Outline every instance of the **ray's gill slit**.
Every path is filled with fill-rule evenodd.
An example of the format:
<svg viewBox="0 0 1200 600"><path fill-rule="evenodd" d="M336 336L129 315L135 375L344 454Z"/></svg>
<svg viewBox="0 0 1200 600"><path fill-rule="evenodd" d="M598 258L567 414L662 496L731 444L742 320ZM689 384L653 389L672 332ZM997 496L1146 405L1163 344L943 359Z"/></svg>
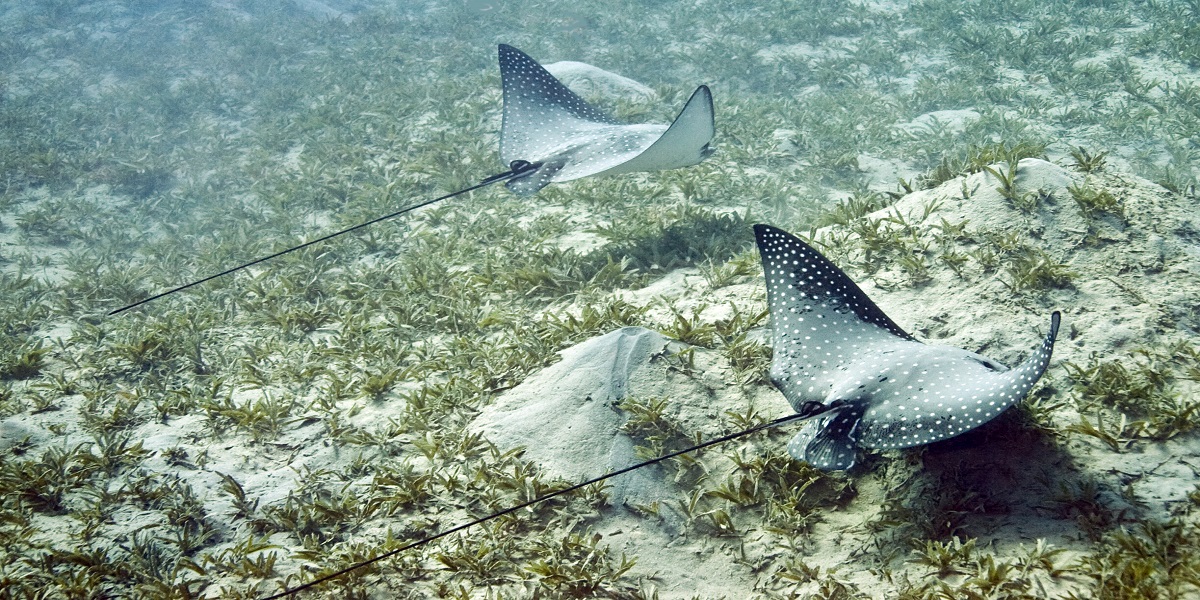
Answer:
<svg viewBox="0 0 1200 600"><path fill-rule="evenodd" d="M696 165L712 154L715 128L712 94L707 86L699 85L671 125L623 124L581 98L525 53L507 44L500 44L498 50L503 92L500 155L508 170L485 178L473 186L408 206L394 212L242 264L159 293L110 311L106 316L113 316L158 299L293 252L407 213L420 208L501 182L517 196L531 196L551 183L569 181L589 176L674 169Z"/></svg>

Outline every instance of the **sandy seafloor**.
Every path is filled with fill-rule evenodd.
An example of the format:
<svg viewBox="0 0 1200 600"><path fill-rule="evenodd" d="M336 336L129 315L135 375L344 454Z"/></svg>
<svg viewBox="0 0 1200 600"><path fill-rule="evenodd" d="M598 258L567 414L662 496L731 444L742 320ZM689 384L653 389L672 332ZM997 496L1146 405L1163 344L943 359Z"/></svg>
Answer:
<svg viewBox="0 0 1200 600"><path fill-rule="evenodd" d="M416 598L1200 598L1200 397L1200 201L1195 193L1200 136L1200 7L1194 2L999 2L683 1L558 3L475 0L443 2L40 2L0 4L0 598L258 598L547 491L583 476L555 447L585 457L596 439L644 446L649 454L787 413L787 402L766 380L766 304L749 225L766 222L811 238L900 325L925 342L968 348L1011 366L1030 354L1057 309L1064 324L1050 369L1029 400L976 431L926 448L865 454L851 472L823 474L786 457L792 427L749 437L642 476L659 502L613 502L614 487L548 502L377 564L301 597ZM107 311L177 284L458 188L499 171L500 93L495 44L512 43L543 63L578 60L629 78L651 89L573 82L587 98L628 122L669 122L697 84L711 85L717 109L716 154L687 170L581 180L518 199L497 185L108 318ZM623 326L643 326L679 341L641 366L618 417L625 432L554 428L568 416L532 405L544 425L522 453L479 433L481 410L517 398L561 400L546 376L565 350Z"/></svg>

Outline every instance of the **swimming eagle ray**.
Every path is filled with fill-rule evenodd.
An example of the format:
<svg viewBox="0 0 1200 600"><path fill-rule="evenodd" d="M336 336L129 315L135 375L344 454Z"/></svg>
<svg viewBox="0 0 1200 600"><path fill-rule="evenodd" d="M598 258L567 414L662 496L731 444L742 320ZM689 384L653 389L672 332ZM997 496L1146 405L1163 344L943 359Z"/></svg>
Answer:
<svg viewBox="0 0 1200 600"><path fill-rule="evenodd" d="M1024 398L1047 368L1060 324L1060 312L1052 312L1050 331L1029 358L1012 370L976 353L954 347L926 345L913 338L882 312L848 276L813 248L781 229L761 224L754 228L763 266L771 323L773 354L769 377L797 412L814 413L814 402L822 407L818 417L807 421L788 446L789 455L823 470L845 470L855 465L858 449L893 449L913 447L953 437L982 425Z"/></svg>
<svg viewBox="0 0 1200 600"><path fill-rule="evenodd" d="M674 169L697 165L713 152L711 142L715 134L714 108L710 89L702 84L697 88L671 125L643 124L622 124L576 95L529 56L512 46L500 43L498 52L503 94L500 158L509 170L485 178L473 186L404 207L394 212L187 283L110 311L107 316L115 315L163 297L432 204L504 181L507 189L520 196L530 196L552 182L564 182L589 176Z"/></svg>
<svg viewBox="0 0 1200 600"><path fill-rule="evenodd" d="M788 447L789 455L825 470L849 469L855 462L857 445L873 448L904 448L952 437L986 422L1025 396L1047 368L1060 322L1060 313L1052 313L1051 330L1032 357L1011 371L985 357L964 350L923 345L894 323L835 265L794 236L768 225L755 225L756 239L762 256L775 353L770 369L771 379L789 401L796 412L570 485L416 540L260 599L280 600L329 582L362 568L530 506L678 456L720 444L787 423L804 423ZM911 384L915 390L902 398L898 391ZM903 412L908 404L921 409Z"/></svg>

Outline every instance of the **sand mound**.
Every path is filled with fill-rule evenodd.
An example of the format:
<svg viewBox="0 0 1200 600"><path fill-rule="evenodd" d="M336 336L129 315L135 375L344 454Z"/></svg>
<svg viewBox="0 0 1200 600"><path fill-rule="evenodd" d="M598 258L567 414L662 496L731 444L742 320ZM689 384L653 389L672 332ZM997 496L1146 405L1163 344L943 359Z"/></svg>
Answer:
<svg viewBox="0 0 1200 600"><path fill-rule="evenodd" d="M1018 555L1036 540L1043 540L1075 556L1091 550L1089 540L1121 520L1166 519L1188 504L1200 451L1189 426L1161 441L1148 432L1150 425L1109 427L1113 442L1079 432L1083 424L1120 414L1119 408L1094 403L1080 387L1078 371L1110 362L1133 369L1147 353L1194 339L1200 322L1200 226L1190 201L1139 178L1114 173L1078 173L1041 160L1021 160L1013 179L1004 163L907 196L892 206L844 225L820 230L812 237L895 321L927 343L966 347L1011 365L1027 357L1049 325L1049 312L1063 310L1063 332L1042 389L1032 394L1032 407L1011 410L978 431L921 449L868 456L863 465L841 479L856 488L857 497L841 507L824 507L796 559L825 570L825 577L874 597L891 597L897 590L869 569L922 571L905 562L911 538L977 537L1001 558ZM529 380L483 416L496 443L532 447L530 457L554 472L575 479L626 463L612 460L616 430L628 415L582 407L595 380L556 398L563 385L573 385L576 369L594 375L593 360L609 366L622 330L564 351L564 361ZM698 410L714 415L755 404L770 416L787 413L786 400L767 385L743 387L729 383L728 366L717 351L693 348L697 370L683 377L645 362L631 372L650 377L640 384L669 400L674 414L693 427ZM702 322L714 323L728 316L729 304L762 307L761 278L713 290L687 269L670 276L683 287L670 296L674 310L697 311ZM713 557L712 540L677 538L669 549L649 534L641 542L625 539L621 548L660 568L680 573L705 569L695 556ZM744 532L738 552L759 552L764 563L721 571L725 584L771 589L753 573L781 560L761 526L734 514L734 521ZM731 466L722 456L704 456L707 475L693 484L708 491ZM701 576L678 588L682 598L703 589L722 589L720 582ZM1194 393L1194 381L1166 374L1185 398ZM1035 578L1048 593L1072 588L1056 578ZM622 299L653 306L659 295L622 294ZM1136 415L1126 407L1130 420L1154 421L1156 414ZM705 438L716 434L711 428L696 428ZM514 417L533 412L532 424ZM750 452L770 452L770 446L757 445ZM571 448L572 441L603 439ZM602 429L583 435L578 427ZM591 415L586 423L574 415Z"/></svg>

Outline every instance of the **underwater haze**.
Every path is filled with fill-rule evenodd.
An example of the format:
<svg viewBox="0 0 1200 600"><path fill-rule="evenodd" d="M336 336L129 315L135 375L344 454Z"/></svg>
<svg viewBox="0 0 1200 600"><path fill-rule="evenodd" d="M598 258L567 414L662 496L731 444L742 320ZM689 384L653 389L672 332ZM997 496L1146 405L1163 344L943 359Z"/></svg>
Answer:
<svg viewBox="0 0 1200 600"><path fill-rule="evenodd" d="M304 598L1179 598L1200 596L1200 91L1200 4L1195 0L1094 1L972 0L576 0L316 0L104 1L0 1L0 598L263 598L584 479L618 451L647 459L793 412L771 382L770 314L752 226L762 222L793 233L837 264L898 326L926 344L952 346L1019 366L1046 335L1051 311L1063 312L1053 358L1027 399L975 431L927 446L842 457L849 471L824 471L787 454L798 425L783 426L658 466L627 487L593 485L386 559L295 595ZM701 85L711 89L717 134L692 167L557 180L527 197L490 185L110 316L110 312L160 292L516 169L501 160L500 44L518 48L619 123L669 125ZM615 367L571 362L623 327L644 327L672 341L647 351L595 413L572 409L599 392L562 375ZM493 407L520 404L537 426L526 438L488 421Z"/></svg>

